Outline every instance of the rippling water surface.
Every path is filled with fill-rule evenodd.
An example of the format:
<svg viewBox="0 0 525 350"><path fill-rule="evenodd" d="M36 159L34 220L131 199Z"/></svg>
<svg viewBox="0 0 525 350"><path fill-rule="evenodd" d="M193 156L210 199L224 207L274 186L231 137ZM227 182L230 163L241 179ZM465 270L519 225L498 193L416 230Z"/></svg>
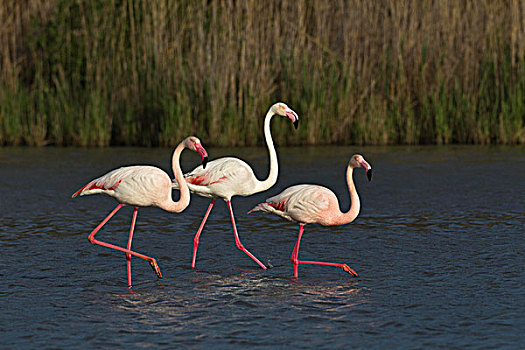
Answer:
<svg viewBox="0 0 525 350"><path fill-rule="evenodd" d="M93 178L121 165L154 164L170 172L171 150L124 148L104 149L0 148L0 309L0 348L182 348L226 348L246 346L268 348L519 348L525 345L525 278L523 274L525 245L525 148L438 147L386 148L336 147L279 148L281 169L277 185L264 193L233 200L241 240L250 251L273 268L262 272L248 257L236 249L225 203L217 201L201 239L196 270L190 268L193 236L210 201L193 195L190 207L180 214L170 214L155 208L140 209L133 244L134 250L156 257L165 278L158 280L145 260L133 259L133 293L128 295L124 254L87 242L86 235L117 205L113 199L99 195L70 199L72 193ZM362 206L361 214L354 223L339 227L306 226L300 253L302 259L345 262L361 275L356 279L339 269L325 266L299 266L299 280L295 280L289 258L297 236L297 225L260 213L246 214L254 205L293 183L320 183L335 191L345 211L350 203L344 182L345 168L352 153L362 153L375 170L371 183L359 169L354 174ZM265 148L209 149L210 158L236 154L250 163L260 178L267 175L267 156ZM125 247L132 209L126 206L96 236ZM187 150L183 155L183 169L188 170L197 164L198 157Z"/></svg>

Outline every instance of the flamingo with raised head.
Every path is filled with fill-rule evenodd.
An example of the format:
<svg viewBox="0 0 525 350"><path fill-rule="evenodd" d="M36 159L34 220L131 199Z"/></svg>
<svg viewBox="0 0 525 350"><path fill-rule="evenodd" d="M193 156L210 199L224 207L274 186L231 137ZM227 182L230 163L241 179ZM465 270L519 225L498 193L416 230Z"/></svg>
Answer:
<svg viewBox="0 0 525 350"><path fill-rule="evenodd" d="M274 214L299 224L299 235L291 256L291 261L294 266L294 277L298 278L298 264L306 264L325 265L338 267L358 278L358 274L346 264L314 261L303 261L299 260L299 247L305 224L319 224L325 226L331 226L347 224L355 220L359 213L360 209L360 200L353 181L353 168L364 168L367 174L368 180L371 181L372 171L371 167L368 163L361 155L357 154L352 156L347 166L346 179L350 195L351 205L349 210L345 213L341 212L337 197L332 191L325 187L318 185L301 184L289 187L279 194L267 199L248 212L261 211Z"/></svg>
<svg viewBox="0 0 525 350"><path fill-rule="evenodd" d="M189 173L185 175L185 179L191 192L198 195L212 199L198 230L194 238L192 268L195 268L197 250L200 236L209 215L217 198L222 198L226 203L229 210L236 246L258 264L263 270L267 267L244 247L240 240L236 226L231 201L232 196L247 196L267 190L276 183L278 175L278 164L277 155L270 132L270 120L275 115L287 117L292 121L297 130L299 120L298 115L284 103L278 102L269 108L264 121L264 134L270 157L270 168L268 177L262 181L257 179L252 169L246 162L234 157L225 157L210 161L207 168L199 166ZM174 183L174 189L179 187Z"/></svg>
<svg viewBox="0 0 525 350"><path fill-rule="evenodd" d="M178 213L183 211L190 204L190 193L183 176L180 164L180 155L185 148L198 152L201 158L202 166L206 166L208 156L206 151L197 137L191 136L181 142L175 149L172 156L172 168L176 181L180 184L181 190L179 201L175 202L172 198L172 182L168 174L159 168L152 166L133 166L121 167L93 180L72 195L72 197L101 193L114 198L120 203L88 236L88 240L92 243L121 251L126 254L128 283L128 288L131 288L131 256L133 255L148 261L159 278L163 278L159 266L154 258L132 251L131 247L134 229L139 207L155 206L167 211ZM124 248L95 239L95 235L124 205L135 206L132 218L127 247Z"/></svg>

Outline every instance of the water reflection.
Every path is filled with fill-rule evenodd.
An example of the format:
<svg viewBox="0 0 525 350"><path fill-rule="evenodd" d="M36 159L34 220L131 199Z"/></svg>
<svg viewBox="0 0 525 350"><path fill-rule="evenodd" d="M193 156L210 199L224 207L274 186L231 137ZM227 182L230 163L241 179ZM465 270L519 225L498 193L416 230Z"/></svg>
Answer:
<svg viewBox="0 0 525 350"><path fill-rule="evenodd" d="M158 331L176 331L193 333L193 339L206 336L212 328L216 330L232 341L254 327L261 327L272 319L282 326L282 316L286 317L290 325L298 323L324 324L324 328L333 328L329 322L349 320L352 309L363 307L370 302L368 288L360 288L358 282L340 281L336 284L318 280L303 282L291 279L265 276L251 271L239 271L235 274L225 276L220 274L197 272L190 273L173 285L161 282L156 286L149 288L142 288L134 294L115 296L108 304L117 312L125 313L129 317L131 313L136 323L143 324ZM191 287L191 291L183 290Z"/></svg>

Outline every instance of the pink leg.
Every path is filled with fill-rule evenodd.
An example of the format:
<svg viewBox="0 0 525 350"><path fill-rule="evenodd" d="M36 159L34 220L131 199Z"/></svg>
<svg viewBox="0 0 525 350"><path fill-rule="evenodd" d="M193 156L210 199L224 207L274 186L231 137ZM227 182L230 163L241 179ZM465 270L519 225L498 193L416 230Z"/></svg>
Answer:
<svg viewBox="0 0 525 350"><path fill-rule="evenodd" d="M127 254L133 255L148 261L159 278L162 278L161 272L155 259L139 253L133 251L129 249L127 249L108 243L97 240L94 237L97 232L101 229L118 210L120 210L123 204L119 204L96 228L92 231L88 237L88 239L91 243L107 247L113 249L121 251Z"/></svg>
<svg viewBox="0 0 525 350"><path fill-rule="evenodd" d="M294 247L291 257L291 261L294 266L294 277L298 279L298 255L300 243L301 238L304 231L304 225L300 224L300 228L297 241Z"/></svg>
<svg viewBox="0 0 525 350"><path fill-rule="evenodd" d="M196 260L196 255L199 242L199 238L209 215L215 202L215 199L212 199L210 204L203 219L199 228L194 238L193 253L192 264L192 268L195 268Z"/></svg>
<svg viewBox="0 0 525 350"><path fill-rule="evenodd" d="M128 239L127 250L131 250L132 241L134 230L135 225L138 211L138 207L135 207L133 212L132 221L130 229L129 237ZM127 253L126 254L127 269L128 277L128 288L131 289L131 254Z"/></svg>
<svg viewBox="0 0 525 350"><path fill-rule="evenodd" d="M300 240L304 231L304 225L301 224L297 241L291 256L291 261L294 266L294 277L298 279L298 264L307 264L322 265L333 266L341 268L345 271L358 278L358 274L346 264L334 263L325 262L311 261L302 261L298 260Z"/></svg>
<svg viewBox="0 0 525 350"><path fill-rule="evenodd" d="M227 201L227 203L229 210L231 218L233 230L234 232L235 240L237 248L241 250L256 262L262 269L266 269L265 265L264 265L253 255L243 246L239 238L238 233L236 227L233 211L231 204L231 201Z"/></svg>

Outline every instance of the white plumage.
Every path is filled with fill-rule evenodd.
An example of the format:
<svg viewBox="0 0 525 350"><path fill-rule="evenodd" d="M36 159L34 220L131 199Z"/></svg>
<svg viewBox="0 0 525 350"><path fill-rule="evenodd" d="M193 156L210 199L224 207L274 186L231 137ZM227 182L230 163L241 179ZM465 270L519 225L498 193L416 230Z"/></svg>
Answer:
<svg viewBox="0 0 525 350"><path fill-rule="evenodd" d="M100 193L114 198L119 202L123 204L142 207L151 206L159 206L162 202L171 198L171 187L172 183L167 173L157 167L149 166L129 166L116 169L90 182L77 194L81 196Z"/></svg>
<svg viewBox="0 0 525 350"><path fill-rule="evenodd" d="M95 194L103 194L115 198L119 203L115 209L92 231L88 238L91 243L100 245L126 253L126 257L128 277L128 288L131 288L131 255L136 256L148 261L159 278L162 278L156 259L131 250L132 239L139 207L155 206L170 212L181 212L190 204L190 193L183 176L179 162L181 153L186 147L199 153L204 165L207 161L207 152L202 146L200 140L194 136L190 136L181 142L173 152L172 161L172 168L176 182L181 184L181 195L176 203L172 198L172 183L168 174L159 168L151 166L129 166L116 169L91 181L71 196L73 197ZM127 248L121 247L95 239L95 235L123 205L130 205L135 207L133 213Z"/></svg>
<svg viewBox="0 0 525 350"><path fill-rule="evenodd" d="M213 198L222 198L229 201L233 195L242 196L247 196L251 195L259 184L252 169L247 163L240 159L232 157L225 157L208 162L205 170L201 165L183 176L186 181L191 192L204 197ZM179 188L175 182L172 187Z"/></svg>
<svg viewBox="0 0 525 350"><path fill-rule="evenodd" d="M297 114L284 103L280 102L271 106L266 115L264 122L264 134L270 157L270 170L267 179L261 181L257 179L252 169L246 162L234 157L226 157L211 161L206 168L198 167L184 176L189 189L192 193L212 199L211 203L194 238L192 268L195 267L197 249L200 235L217 197L225 200L229 210L233 228L236 246L256 262L261 268L266 269L264 265L243 246L238 236L230 199L234 196L248 196L268 189L276 183L278 174L278 165L277 156L270 131L270 120L275 115L286 116L293 122L296 129L299 121ZM179 188L174 182L173 187Z"/></svg>
<svg viewBox="0 0 525 350"><path fill-rule="evenodd" d="M259 204L251 211L261 211L274 214L296 223L305 223L303 224L314 223L325 224L324 220L324 212L330 207L330 201L337 200L335 194L327 188L319 185L302 184L289 187L279 194L273 197L268 198L265 202Z"/></svg>

